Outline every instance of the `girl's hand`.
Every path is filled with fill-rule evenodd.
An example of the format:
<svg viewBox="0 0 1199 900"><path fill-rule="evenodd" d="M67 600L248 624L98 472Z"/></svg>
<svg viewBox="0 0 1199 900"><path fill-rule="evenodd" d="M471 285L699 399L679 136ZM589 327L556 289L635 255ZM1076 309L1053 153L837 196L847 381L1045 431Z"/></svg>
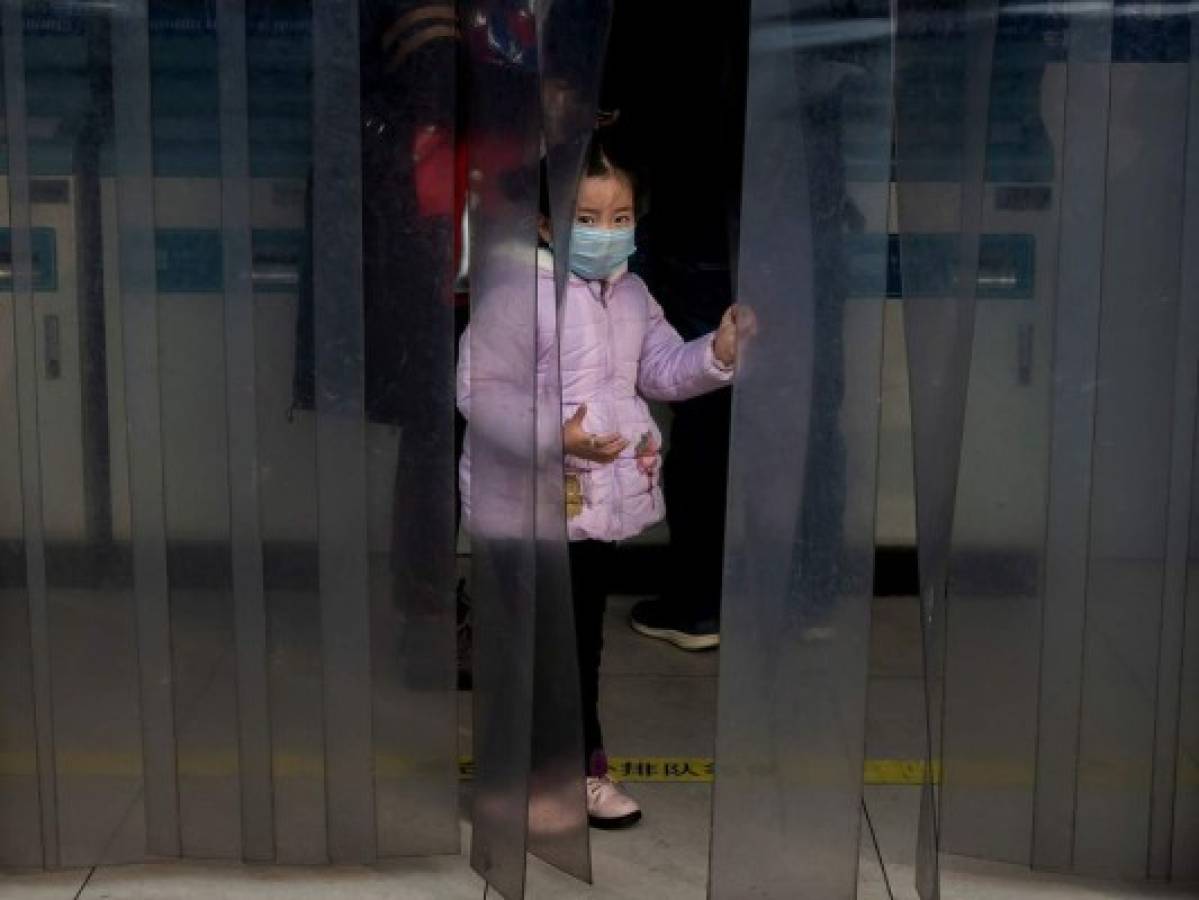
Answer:
<svg viewBox="0 0 1199 900"><path fill-rule="evenodd" d="M563 428L563 447L567 454L590 461L605 464L613 462L630 443L618 433L611 433L600 435L591 434L584 429L582 423L588 409L584 404L579 406L574 415L565 422Z"/></svg>
<svg viewBox="0 0 1199 900"><path fill-rule="evenodd" d="M727 368L734 368L737 361L739 337L752 337L756 329L756 322L750 309L739 304L734 304L724 314L719 327L713 336L713 352L719 363Z"/></svg>

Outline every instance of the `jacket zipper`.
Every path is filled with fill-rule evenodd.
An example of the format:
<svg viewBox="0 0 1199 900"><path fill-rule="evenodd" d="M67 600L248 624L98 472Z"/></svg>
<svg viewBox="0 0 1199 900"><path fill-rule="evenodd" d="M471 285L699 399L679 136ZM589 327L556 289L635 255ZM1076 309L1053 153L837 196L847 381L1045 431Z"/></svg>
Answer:
<svg viewBox="0 0 1199 900"><path fill-rule="evenodd" d="M607 373L604 388L610 406L614 407L613 390L615 375L613 360L616 337L610 314L609 302L613 286L605 281L601 288L601 304L608 336L605 356ZM623 493L619 475L618 460L612 462L612 478L614 531L618 532L623 521Z"/></svg>

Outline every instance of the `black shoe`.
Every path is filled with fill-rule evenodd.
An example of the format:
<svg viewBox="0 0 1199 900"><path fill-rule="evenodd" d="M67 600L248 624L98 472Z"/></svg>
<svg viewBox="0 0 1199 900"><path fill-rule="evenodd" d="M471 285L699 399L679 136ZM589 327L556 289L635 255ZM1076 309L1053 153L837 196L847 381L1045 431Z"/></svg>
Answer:
<svg viewBox="0 0 1199 900"><path fill-rule="evenodd" d="M682 616L675 605L659 600L637 602L630 614L630 626L642 635L666 641L683 650L696 651L717 648L720 642L719 625L716 619L688 620Z"/></svg>

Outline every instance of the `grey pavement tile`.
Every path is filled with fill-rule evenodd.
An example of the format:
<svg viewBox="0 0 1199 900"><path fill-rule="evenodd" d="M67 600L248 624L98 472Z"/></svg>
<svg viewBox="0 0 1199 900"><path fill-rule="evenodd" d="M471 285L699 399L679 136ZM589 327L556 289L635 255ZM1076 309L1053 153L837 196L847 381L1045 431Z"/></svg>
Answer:
<svg viewBox="0 0 1199 900"><path fill-rule="evenodd" d="M610 754L617 756L637 755L710 757L714 753L715 729L716 680L711 678L669 677L654 676L633 678L606 677L601 680L600 717L605 730L605 743Z"/></svg>
<svg viewBox="0 0 1199 900"><path fill-rule="evenodd" d="M429 900L479 900L484 887L462 856L417 858L366 867L293 867L190 863L178 862L99 869L79 900L267 900Z"/></svg>
<svg viewBox="0 0 1199 900"><path fill-rule="evenodd" d="M1198 898L1199 892L1195 887L1162 887L1033 872L1022 866L990 862L945 854L942 858L942 896L948 900L1110 900L1152 900L1156 898ZM915 837L920 798L920 787L870 786L865 790L866 802L877 832L888 874L897 900L917 900L914 884ZM872 848L864 834L861 900L883 900L886 894Z"/></svg>
<svg viewBox="0 0 1199 900"><path fill-rule="evenodd" d="M915 597L880 597L873 600L872 607L870 672L872 676L920 678L922 674L922 656L919 599Z"/></svg>
<svg viewBox="0 0 1199 900"><path fill-rule="evenodd" d="M0 872L0 900L73 900L78 893L88 874L88 869L70 869L51 872L18 872L14 871Z"/></svg>
<svg viewBox="0 0 1199 900"><path fill-rule="evenodd" d="M371 867L290 867L188 862L98 869L82 894L82 900L339 900L345 898L404 900L476 900L484 895L481 880L468 868L469 826L464 825L464 855L394 861ZM715 735L718 653L689 654L632 632L626 621L635 597L614 597L609 607L600 709L613 755L710 756ZM702 900L706 895L712 786L701 784L631 784L627 788L642 803L646 817L640 826L621 833L592 833L595 885L587 886L536 860L529 862L529 900ZM918 757L922 751L922 696L919 678L919 635L913 598L885 598L875 602L867 753L874 757ZM949 900L1142 900L1199 897L1199 892L1103 882L1036 873L1017 867L946 856L943 895ZM919 788L872 785L865 793L896 899L915 900L913 867ZM69 900L77 895L87 871L0 875L0 900ZM860 857L859 900L889 900L882 872L867 831L863 829ZM460 695L460 735L463 752L470 750L470 696ZM469 809L469 786L463 792L462 811Z"/></svg>
<svg viewBox="0 0 1199 900"><path fill-rule="evenodd" d="M578 898L601 898L605 900L702 900L706 896L711 787L707 785L629 785L629 790L643 806L645 817L639 826L622 832L592 833L594 886L587 887L542 864L534 862L530 867L528 900L574 900Z"/></svg>
<svg viewBox="0 0 1199 900"><path fill-rule="evenodd" d="M609 599L607 619L605 624L604 673L609 676L666 675L677 677L716 677L720 657L718 651L689 652L681 650L664 641L646 637L633 631L627 621L633 605L645 598L625 596L614 596Z"/></svg>
<svg viewBox="0 0 1199 900"><path fill-rule="evenodd" d="M924 723L924 695L922 681L918 679L873 677L869 679L867 703L866 753L869 758L900 759L919 759L924 757L926 742Z"/></svg>

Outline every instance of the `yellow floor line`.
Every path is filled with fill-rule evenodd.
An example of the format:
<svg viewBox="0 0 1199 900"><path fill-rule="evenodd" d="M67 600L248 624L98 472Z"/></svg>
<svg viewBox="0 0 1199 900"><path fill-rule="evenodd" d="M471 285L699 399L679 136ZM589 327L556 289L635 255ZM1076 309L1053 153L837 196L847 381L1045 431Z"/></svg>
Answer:
<svg viewBox="0 0 1199 900"><path fill-rule="evenodd" d="M710 757L615 756L610 759L611 772L618 780L640 783L711 783L715 777L715 763ZM59 778L140 778L143 769L139 753L72 751L57 754ZM918 785L923 783L925 766L922 760L872 759L865 762L863 779L870 785ZM236 753L228 751L181 754L178 761L179 777L202 778L235 777L238 771ZM280 778L318 778L323 776L323 760L309 755L283 752L274 755L273 774ZM36 758L33 753L0 752L0 777L30 777L36 775ZM376 758L376 776L384 778L406 777L416 772L420 764L395 755L379 754ZM458 762L459 776L466 781L474 777L474 761L464 756ZM796 766L797 773L813 774L824 767L836 777L836 761L830 761L824 766ZM430 766L430 775L435 774L437 766Z"/></svg>
<svg viewBox="0 0 1199 900"><path fill-rule="evenodd" d="M711 757L641 756L613 756L609 763L615 779L635 783L711 784L716 776L716 765ZM139 752L60 751L56 759L59 779L86 778L141 779L143 763ZM958 761L954 767L954 781L960 785L1012 789L1026 788L1033 784L1032 769L999 761ZM926 765L921 759L867 759L864 764L864 784L875 786L916 786L924 783ZM180 754L177 763L180 778L233 778L238 774L237 752L224 749ZM418 761L380 752L375 758L375 776L381 779L409 778L424 770L431 778L448 775L442 760ZM844 782L844 764L833 758L791 761L783 775L794 784ZM272 757L275 778L323 778L323 758L309 754L281 751ZM1143 784L1145 777L1145 766L1110 762L1103 767L1088 767L1081 775L1089 784L1114 786ZM0 778L35 777L38 771L34 753L0 750ZM1180 760L1177 783L1189 789L1199 787L1199 766L1191 759ZM746 768L777 780L777 760L750 762ZM473 761L465 756L458 760L458 776L467 781L476 774ZM940 781L940 765L934 763L934 779Z"/></svg>

